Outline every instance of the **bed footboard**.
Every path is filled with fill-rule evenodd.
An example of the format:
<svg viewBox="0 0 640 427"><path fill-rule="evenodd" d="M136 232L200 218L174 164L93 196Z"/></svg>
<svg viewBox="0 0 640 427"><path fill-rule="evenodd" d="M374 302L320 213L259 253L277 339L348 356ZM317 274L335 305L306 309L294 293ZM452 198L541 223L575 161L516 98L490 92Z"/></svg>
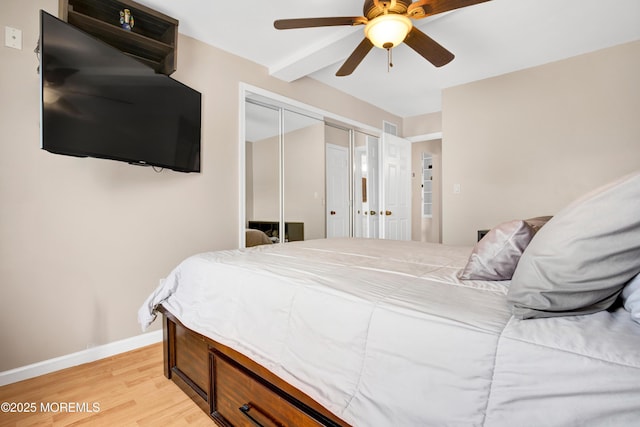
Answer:
<svg viewBox="0 0 640 427"><path fill-rule="evenodd" d="M284 381L257 363L232 349L214 341L185 327L168 311L160 306L159 311L163 314L164 358L164 368L165 376L173 381L220 426L297 426L302 427L313 426L348 427L348 425L308 396Z"/></svg>
<svg viewBox="0 0 640 427"><path fill-rule="evenodd" d="M189 330L180 323L167 311L161 310L163 314L163 336L164 372L166 377L173 380L201 409L209 413L209 392L208 345L204 337Z"/></svg>

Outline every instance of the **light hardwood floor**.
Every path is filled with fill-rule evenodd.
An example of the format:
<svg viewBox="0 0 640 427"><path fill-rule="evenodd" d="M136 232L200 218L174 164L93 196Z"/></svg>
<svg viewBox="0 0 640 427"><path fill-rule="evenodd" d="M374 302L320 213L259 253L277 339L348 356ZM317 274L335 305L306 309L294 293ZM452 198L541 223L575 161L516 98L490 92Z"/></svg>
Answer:
<svg viewBox="0 0 640 427"><path fill-rule="evenodd" d="M170 380L164 377L163 368L162 343L160 343L101 360L0 387L0 403L6 402L10 405L9 409L36 411L17 413L6 412L7 407L5 403L0 414L0 426L72 426L79 425L102 426L215 426L214 422Z"/></svg>

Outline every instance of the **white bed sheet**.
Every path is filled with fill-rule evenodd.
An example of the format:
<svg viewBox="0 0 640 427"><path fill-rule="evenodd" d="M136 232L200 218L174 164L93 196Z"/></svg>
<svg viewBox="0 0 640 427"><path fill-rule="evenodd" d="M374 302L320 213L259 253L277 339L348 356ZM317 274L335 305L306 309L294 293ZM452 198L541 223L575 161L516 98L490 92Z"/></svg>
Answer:
<svg viewBox="0 0 640 427"><path fill-rule="evenodd" d="M586 389L595 397L616 390L614 407L619 421L640 420L640 406L633 406L632 399L640 403L640 329L621 311L607 320L584 316L587 321L564 318L520 321L512 319L505 297L510 282L460 281L455 274L464 267L472 248L399 241L358 239L328 239L201 254L186 259L164 281L139 310L139 320L145 328L155 319L154 310L160 303L189 328L240 351L306 393L353 426L501 426L526 425L567 426L611 417L613 411L584 398ZM562 396L572 405L590 411L547 412L560 383L564 386ZM584 378L591 368L600 370L602 362L613 367L594 376L594 382ZM620 387L606 384L607 379L619 380L625 383ZM583 334L583 345L576 344L575 335ZM593 328L599 332L593 341Z"/></svg>

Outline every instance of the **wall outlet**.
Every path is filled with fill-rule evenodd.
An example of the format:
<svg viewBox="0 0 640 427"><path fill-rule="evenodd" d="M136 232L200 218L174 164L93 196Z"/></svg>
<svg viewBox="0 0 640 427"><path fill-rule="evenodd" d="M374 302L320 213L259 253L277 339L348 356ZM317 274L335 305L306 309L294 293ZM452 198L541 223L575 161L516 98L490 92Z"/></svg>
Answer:
<svg viewBox="0 0 640 427"><path fill-rule="evenodd" d="M5 46L16 49L21 50L22 48L22 31L18 29L10 27L5 27Z"/></svg>

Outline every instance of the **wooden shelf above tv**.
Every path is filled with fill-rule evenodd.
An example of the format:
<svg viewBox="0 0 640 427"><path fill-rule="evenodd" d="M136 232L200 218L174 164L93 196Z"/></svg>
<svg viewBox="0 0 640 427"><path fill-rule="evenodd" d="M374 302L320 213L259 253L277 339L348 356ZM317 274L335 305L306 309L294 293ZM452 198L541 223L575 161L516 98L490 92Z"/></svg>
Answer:
<svg viewBox="0 0 640 427"><path fill-rule="evenodd" d="M178 20L130 0L59 0L60 10L60 18L72 25L105 42L151 67L158 73L169 75L176 70L177 56ZM129 31L120 27L120 11L124 9L129 9L134 18L134 27Z"/></svg>

